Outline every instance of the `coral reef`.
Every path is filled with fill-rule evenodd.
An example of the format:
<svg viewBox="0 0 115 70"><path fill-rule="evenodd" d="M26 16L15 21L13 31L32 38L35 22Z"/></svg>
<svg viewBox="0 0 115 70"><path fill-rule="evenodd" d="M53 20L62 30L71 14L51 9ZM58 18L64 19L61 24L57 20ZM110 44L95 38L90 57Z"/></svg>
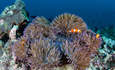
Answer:
<svg viewBox="0 0 115 70"><path fill-rule="evenodd" d="M10 38L5 44L4 48L7 52L6 53L9 58L6 60L10 60L6 62L13 63L10 65L7 63L4 64L8 65L7 64L10 66L8 67L3 67L9 69L12 67L12 69L16 70L20 69L27 70L55 70L60 69L58 70L63 70L68 67L66 67L67 65L70 69L77 70L84 70L89 67L91 59L93 59L96 54L97 54L97 50L99 47L101 43L101 39L99 36L97 37L95 33L88 29L87 30L87 26L85 23L80 17L70 14L62 14L57 18L52 21L52 23L49 22L46 18L42 17L36 17L32 22L28 24L28 26L24 28L24 32L22 29L22 36L20 33L18 39L17 40L16 34L18 34L18 28L20 31L20 25L14 25L8 34ZM22 24L21 26L23 26Z"/></svg>
<svg viewBox="0 0 115 70"><path fill-rule="evenodd" d="M32 22L28 23L29 19L26 11L25 8L24 2L20 0L16 0L16 1L13 5L6 7L4 11L1 13L0 18L0 70L111 70L115 69L115 45L114 34L111 38L107 36L112 34L111 32L115 33L114 32L113 28L109 31L110 30L106 28L106 29L94 32L92 30L88 29L87 25L83 20L82 18L73 14L67 14L69 13L62 14L57 17L53 20L48 20L44 17L37 17L32 20ZM106 32L103 31L105 30Z"/></svg>
<svg viewBox="0 0 115 70"><path fill-rule="evenodd" d="M97 49L98 49L101 43L101 39L100 38L98 39L96 38L95 33L94 33L90 31L85 31L81 34L77 34L75 38L76 38L73 42L69 43L67 40L63 46L64 50L65 48L66 55L68 55L68 56L72 61L73 66L74 64L74 69L82 70L86 70L84 69L88 68L88 67L90 63L90 61L93 57L94 59L94 57L97 53Z"/></svg>
<svg viewBox="0 0 115 70"><path fill-rule="evenodd" d="M27 24L27 21L29 21L28 17L26 13L25 6L23 2L24 1L18 0L16 0L16 1L13 5L6 7L0 15L0 56L1 54L0 61L0 70L16 70L14 69L18 70L18 68L16 68L15 60L13 59L16 59L12 56L11 45L16 41L18 40L16 40L17 36L18 31L17 33L17 31L20 26L22 27L21 25Z"/></svg>
<svg viewBox="0 0 115 70"><path fill-rule="evenodd" d="M9 34L10 31L14 25L20 25L24 23L25 21L29 21L28 16L27 16L24 4L21 0L17 0L13 5L6 7L4 11L0 14L0 37L2 37L6 34L5 33Z"/></svg>
<svg viewBox="0 0 115 70"><path fill-rule="evenodd" d="M41 69L42 70L55 70L56 67L60 67L61 66L70 64L72 65L72 69L76 70L84 70L89 67L90 61L97 53L97 50L99 47L101 43L101 37L97 38L95 33L90 30L88 30L86 25L81 18L78 18L77 16L69 14L64 14L56 18L51 24L46 18L42 17L37 17L26 27L24 31L24 35L16 42L12 45L12 49L13 55L16 59L16 62L20 68L23 64L26 70L30 69L33 70L35 70ZM68 30L74 29L75 27L78 31L68 32ZM60 33L64 34L65 37L63 37ZM79 31L80 29L80 33ZM60 23L57 23L58 22Z"/></svg>
<svg viewBox="0 0 115 70"><path fill-rule="evenodd" d="M114 54L115 56L115 41L104 36L102 36L103 42L101 45L101 46L98 51L99 51L95 58L93 59L92 60L90 65L90 69L95 70L99 69L101 70L105 69L103 70L113 70L115 67L115 62L114 64L115 58Z"/></svg>
<svg viewBox="0 0 115 70"><path fill-rule="evenodd" d="M62 46L65 52L63 53L67 53L65 55L69 56L66 58L69 58L72 62L73 66L74 64L74 69L82 70L86 70L84 69L88 68L89 64L90 64L90 60L97 54L97 50L99 47L101 43L101 38L99 37L100 38L96 38L96 34L90 30L88 30L86 25L81 18L78 17L74 15L68 14L64 14L60 16L55 19L52 23L53 29L57 31L53 31L56 32L56 36L58 36L58 39L56 40L60 40L58 41L63 40L60 42L63 42L63 46ZM73 28L78 29L81 31L79 32L68 32L68 30L75 29ZM62 38L64 34L64 37L65 35L64 39ZM59 38L58 34L59 36L61 33L61 35Z"/></svg>
<svg viewBox="0 0 115 70"><path fill-rule="evenodd" d="M43 22L47 20L44 20L44 18L37 17L34 21L33 19L33 22L25 29L24 34L12 47L12 51L15 58L16 56L16 63L20 64L18 65L23 65L21 64L25 65L25 66L27 70L29 69L33 70L42 69L40 68L47 70L45 69L50 68L58 65L59 64L60 56L60 52L58 51L58 47L56 47L52 40L51 39L51 38L53 34L49 28L47 27L49 26L44 25L44 23Z"/></svg>
<svg viewBox="0 0 115 70"><path fill-rule="evenodd" d="M111 39L114 40L115 40L115 26L111 24L109 26L101 27L103 28L95 27L90 27L94 32L99 33L103 36L107 36L106 37Z"/></svg>

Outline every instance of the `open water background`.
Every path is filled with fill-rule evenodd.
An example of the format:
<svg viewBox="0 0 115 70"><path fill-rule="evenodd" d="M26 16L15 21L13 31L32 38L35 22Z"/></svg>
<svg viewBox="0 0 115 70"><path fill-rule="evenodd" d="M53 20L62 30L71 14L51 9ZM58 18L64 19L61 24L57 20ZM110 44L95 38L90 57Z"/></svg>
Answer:
<svg viewBox="0 0 115 70"><path fill-rule="evenodd" d="M44 16L49 19L49 18L52 19L59 15L59 14L66 13L70 13L75 14L83 18L83 20L89 25L87 26L91 26L94 27L92 26L100 27L100 28L109 26L114 25L115 27L115 0L22 0L25 2L27 11L28 11L31 16ZM0 0L0 12L4 10L3 9L7 6L10 5L16 1L14 0Z"/></svg>

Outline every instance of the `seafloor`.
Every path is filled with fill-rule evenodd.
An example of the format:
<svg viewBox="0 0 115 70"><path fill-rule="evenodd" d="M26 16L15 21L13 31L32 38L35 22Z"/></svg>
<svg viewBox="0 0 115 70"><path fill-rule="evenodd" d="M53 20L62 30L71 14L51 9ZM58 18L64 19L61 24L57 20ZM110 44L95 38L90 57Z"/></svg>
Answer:
<svg viewBox="0 0 115 70"><path fill-rule="evenodd" d="M65 13L58 16L53 20L49 20L44 17L37 16L31 21L30 17L25 9L25 7L24 2L20 0L16 0L16 2L12 5L5 8L4 10L0 15L0 70L115 70L115 28L111 26L99 29L92 27L88 27L86 23L83 20L83 19L76 15L68 13Z"/></svg>

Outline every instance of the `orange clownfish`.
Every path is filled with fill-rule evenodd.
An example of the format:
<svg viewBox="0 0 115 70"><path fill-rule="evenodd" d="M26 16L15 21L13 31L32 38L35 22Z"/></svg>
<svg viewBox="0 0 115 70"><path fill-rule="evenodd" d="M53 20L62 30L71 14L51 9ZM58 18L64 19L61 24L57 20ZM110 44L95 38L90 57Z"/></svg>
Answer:
<svg viewBox="0 0 115 70"><path fill-rule="evenodd" d="M82 31L76 28L74 29L69 30L69 32L76 33L78 32L79 33Z"/></svg>
<svg viewBox="0 0 115 70"><path fill-rule="evenodd" d="M24 47L24 45L26 41L27 40L22 40L21 42L21 46Z"/></svg>
<svg viewBox="0 0 115 70"><path fill-rule="evenodd" d="M99 38L101 36L98 34L96 34L96 38Z"/></svg>

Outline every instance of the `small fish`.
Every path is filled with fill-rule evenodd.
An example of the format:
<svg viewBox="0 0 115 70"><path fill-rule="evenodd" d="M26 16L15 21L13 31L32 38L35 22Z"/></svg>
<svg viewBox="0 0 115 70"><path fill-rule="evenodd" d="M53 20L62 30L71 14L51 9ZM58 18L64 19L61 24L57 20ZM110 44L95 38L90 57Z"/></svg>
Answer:
<svg viewBox="0 0 115 70"><path fill-rule="evenodd" d="M81 33L81 30L76 28L74 29L69 30L69 32L76 33Z"/></svg>
<svg viewBox="0 0 115 70"><path fill-rule="evenodd" d="M26 41L27 40L22 40L21 42L21 46L24 47L24 45Z"/></svg>
<svg viewBox="0 0 115 70"><path fill-rule="evenodd" d="M97 40L100 36L100 34L96 34L96 35Z"/></svg>

